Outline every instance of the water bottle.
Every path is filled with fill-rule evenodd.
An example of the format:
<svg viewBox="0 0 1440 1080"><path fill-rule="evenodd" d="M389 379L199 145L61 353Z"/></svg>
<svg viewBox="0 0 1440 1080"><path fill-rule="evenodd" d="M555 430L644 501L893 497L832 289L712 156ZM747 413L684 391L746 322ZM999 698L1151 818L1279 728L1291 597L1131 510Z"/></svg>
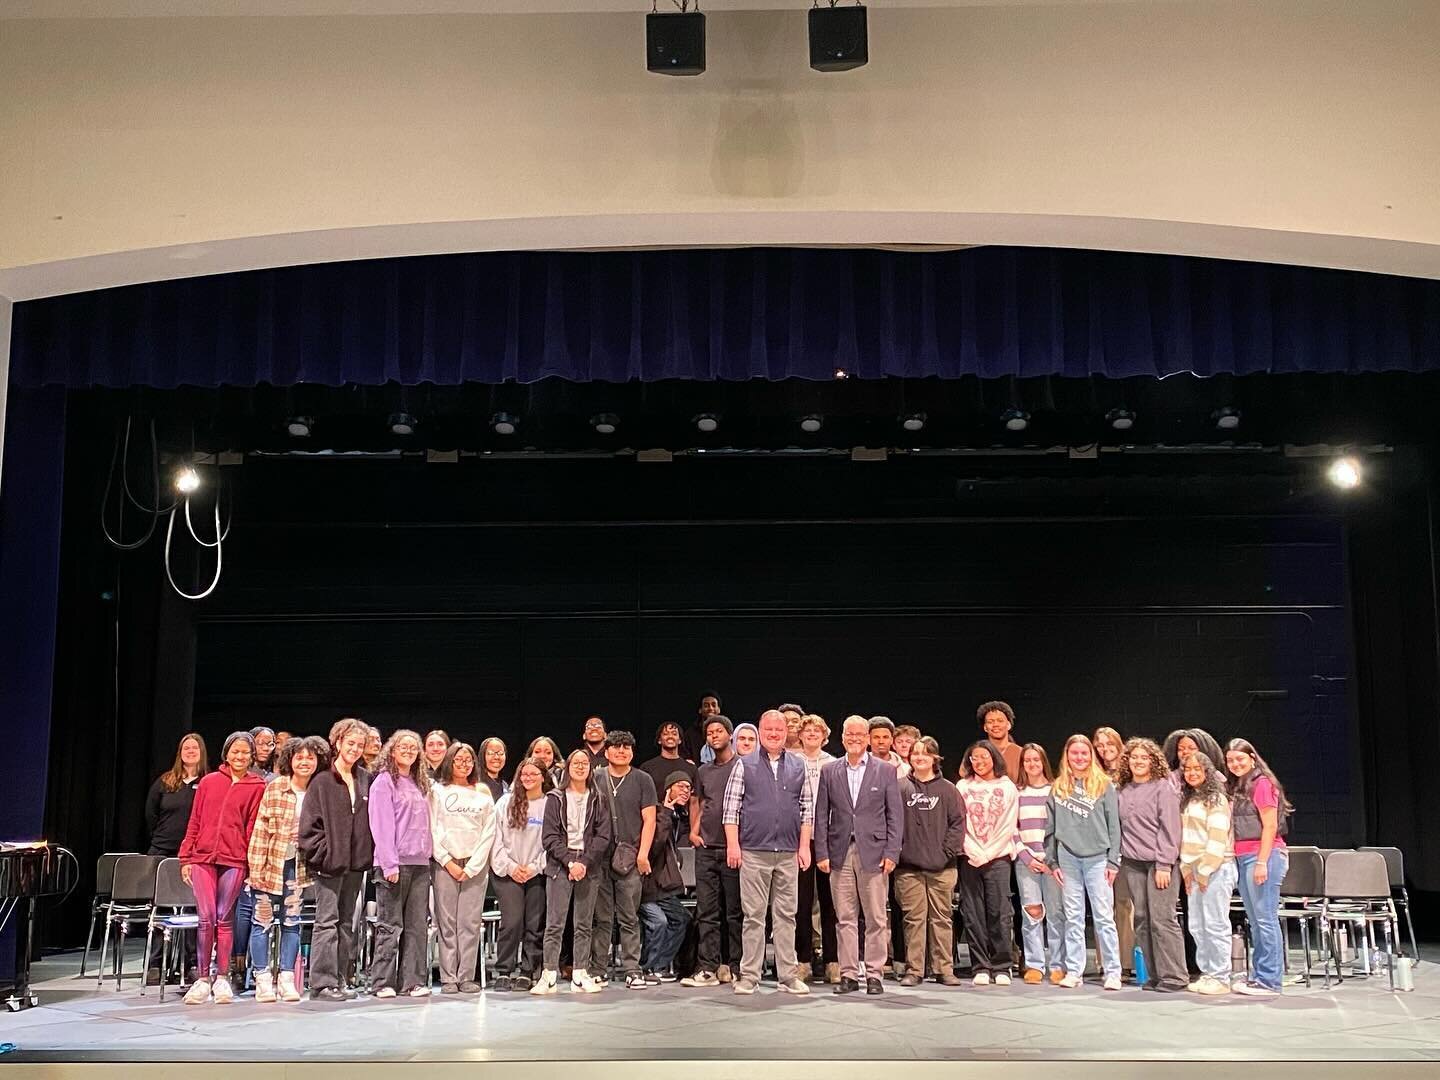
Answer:
<svg viewBox="0 0 1440 1080"><path fill-rule="evenodd" d="M1149 983L1149 975L1143 950L1138 945L1133 948L1133 965L1137 984L1143 986Z"/></svg>
<svg viewBox="0 0 1440 1080"><path fill-rule="evenodd" d="M1232 975L1241 977L1243 979L1247 972L1245 941L1244 936L1239 933L1234 933L1231 940L1231 963Z"/></svg>

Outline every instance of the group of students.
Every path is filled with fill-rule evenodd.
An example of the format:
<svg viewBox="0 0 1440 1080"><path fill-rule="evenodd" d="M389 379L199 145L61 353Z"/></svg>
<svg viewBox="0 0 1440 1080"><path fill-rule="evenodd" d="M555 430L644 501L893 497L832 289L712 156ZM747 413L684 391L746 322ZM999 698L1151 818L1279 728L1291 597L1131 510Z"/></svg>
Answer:
<svg viewBox="0 0 1440 1080"><path fill-rule="evenodd" d="M307 971L312 999L347 1001L366 980L355 964L367 886L374 889L374 944L367 987L376 998L428 995L428 925L437 929L441 993L473 995L486 892L493 889L500 911L493 989L544 994L604 990L618 939L615 979L636 990L670 980L691 919L682 902L681 846L694 847L695 954L680 985L756 992L771 940L777 989L802 995L821 980L838 993L881 994L886 973L913 987L928 977L954 986L952 900L958 886L973 986L1009 984L1014 950L1012 880L1020 902L1023 981L1079 987L1085 967L1087 900L1105 989L1119 989L1128 938L1138 947L1150 990L1269 995L1279 992L1284 948L1277 917L1289 808L1279 782L1249 742L1233 739L1223 751L1204 730L1176 730L1162 745L1105 729L1067 739L1055 771L1043 746L1013 740L1014 711L1002 701L986 702L976 714L984 735L966 749L952 783L934 738L883 717L847 717L838 758L824 750L832 732L822 718L788 703L733 727L714 694L705 694L694 724L663 723L656 756L635 767L635 737L588 716L579 747L563 758L553 739L535 738L507 781L504 742L455 743L442 731L380 733L357 718L340 719L324 739L260 729L230 734L211 773L202 737L188 733L147 804L153 854L178 855L198 911L196 970L186 1003L230 1002L249 965L258 1002L296 1001L302 891L313 885L315 911ZM1230 898L1238 882L1253 937L1253 971L1231 982ZM1177 912L1183 894L1200 977L1191 981ZM278 975L271 972L270 938L279 923Z"/></svg>

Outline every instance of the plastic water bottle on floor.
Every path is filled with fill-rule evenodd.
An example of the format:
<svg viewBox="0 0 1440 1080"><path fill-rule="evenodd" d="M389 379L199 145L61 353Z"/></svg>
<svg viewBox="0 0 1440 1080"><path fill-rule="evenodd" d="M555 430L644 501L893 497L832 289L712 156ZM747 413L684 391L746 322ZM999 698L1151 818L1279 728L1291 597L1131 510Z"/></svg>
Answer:
<svg viewBox="0 0 1440 1080"><path fill-rule="evenodd" d="M1133 964L1137 985L1143 986L1149 983L1149 975L1143 950L1138 945L1133 948Z"/></svg>

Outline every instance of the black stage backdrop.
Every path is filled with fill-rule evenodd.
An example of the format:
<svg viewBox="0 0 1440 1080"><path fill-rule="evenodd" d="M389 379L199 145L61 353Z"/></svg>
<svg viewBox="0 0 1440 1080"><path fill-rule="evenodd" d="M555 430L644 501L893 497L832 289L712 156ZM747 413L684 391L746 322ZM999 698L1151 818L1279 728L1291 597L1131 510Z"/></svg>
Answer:
<svg viewBox="0 0 1440 1080"><path fill-rule="evenodd" d="M74 848L88 867L102 850L144 850L143 795L193 721L216 753L226 731L258 724L321 733L340 712L356 712L384 729L442 727L470 739L499 734L515 756L529 737L546 732L570 749L587 711L635 731L644 755L661 720L690 721L700 691L715 688L737 721L781 700L798 700L837 727L847 712L883 713L937 735L951 767L974 732L973 707L990 696L1011 700L1020 715L1016 736L1055 749L1067 734L1108 724L1131 736L1193 725L1253 739L1284 779L1299 809L1292 840L1329 845L1392 841L1408 848L1415 883L1438 888L1423 780L1436 756L1434 583L1429 568L1428 474L1417 460L1363 528L1349 528L1335 501L1298 490L1293 476L1092 475L1080 482L1039 477L975 480L973 462L679 461L660 466L629 461L416 463L255 461L224 471L236 514L219 591L202 603L181 602L164 583L156 545L119 557L100 540L96 515L109 443L75 426L71 437L60 644L46 834ZM51 927L50 942L83 936L83 901L71 901Z"/></svg>

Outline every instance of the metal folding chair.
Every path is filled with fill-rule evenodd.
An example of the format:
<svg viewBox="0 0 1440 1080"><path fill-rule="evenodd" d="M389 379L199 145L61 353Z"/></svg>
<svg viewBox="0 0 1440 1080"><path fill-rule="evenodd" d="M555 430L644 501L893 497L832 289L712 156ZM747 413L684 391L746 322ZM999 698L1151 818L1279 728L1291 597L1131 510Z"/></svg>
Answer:
<svg viewBox="0 0 1440 1080"><path fill-rule="evenodd" d="M1398 909L1403 910L1412 952L1415 962L1419 963L1420 959L1405 881L1403 853L1398 847L1363 847L1358 850L1379 852L1385 859L1393 898Z"/></svg>
<svg viewBox="0 0 1440 1080"><path fill-rule="evenodd" d="M110 899L113 883L115 864L121 857L137 853L129 852L103 853L97 861L96 874L96 886L90 909L90 922L78 977L84 978L96 923Z"/></svg>
<svg viewBox="0 0 1440 1080"><path fill-rule="evenodd" d="M1282 884L1278 913L1283 933L1284 947L1288 971L1289 941L1289 923L1298 923L1304 957L1303 981L1307 987L1311 984L1310 924L1314 923L1317 929L1317 937L1324 938L1321 928L1325 869L1324 859L1317 847L1294 846L1288 848L1288 869Z"/></svg>
<svg viewBox="0 0 1440 1080"><path fill-rule="evenodd" d="M133 854L121 856L115 863L111 895L105 906L105 917L96 987L102 984L105 977L105 962L113 929L116 940L113 961L113 967L116 989L120 989L123 972L125 942L131 927L147 925L152 911L156 874L163 857ZM142 963L141 976L143 984L144 967Z"/></svg>
<svg viewBox="0 0 1440 1080"><path fill-rule="evenodd" d="M181 865L177 858L166 858L157 867L154 882L153 903L148 920L145 956L149 956L154 933L158 929L162 935L160 993L160 1001L164 1000L171 956L171 944L174 934L198 933L198 917L192 888L180 876ZM183 951L177 943L175 956L180 959L183 970ZM141 995L146 992L142 978Z"/></svg>
<svg viewBox="0 0 1440 1080"><path fill-rule="evenodd" d="M1358 924L1363 930L1363 945L1367 959L1374 951L1374 924L1379 923L1383 929L1387 953L1392 959L1387 965L1392 991L1394 987L1393 939L1398 936L1398 921L1390 889L1389 877L1384 857L1379 852L1337 850L1326 853L1323 885L1322 924L1331 944L1325 962L1325 985L1328 990L1330 958L1334 956L1337 980L1344 981L1340 959L1334 947L1334 923Z"/></svg>

